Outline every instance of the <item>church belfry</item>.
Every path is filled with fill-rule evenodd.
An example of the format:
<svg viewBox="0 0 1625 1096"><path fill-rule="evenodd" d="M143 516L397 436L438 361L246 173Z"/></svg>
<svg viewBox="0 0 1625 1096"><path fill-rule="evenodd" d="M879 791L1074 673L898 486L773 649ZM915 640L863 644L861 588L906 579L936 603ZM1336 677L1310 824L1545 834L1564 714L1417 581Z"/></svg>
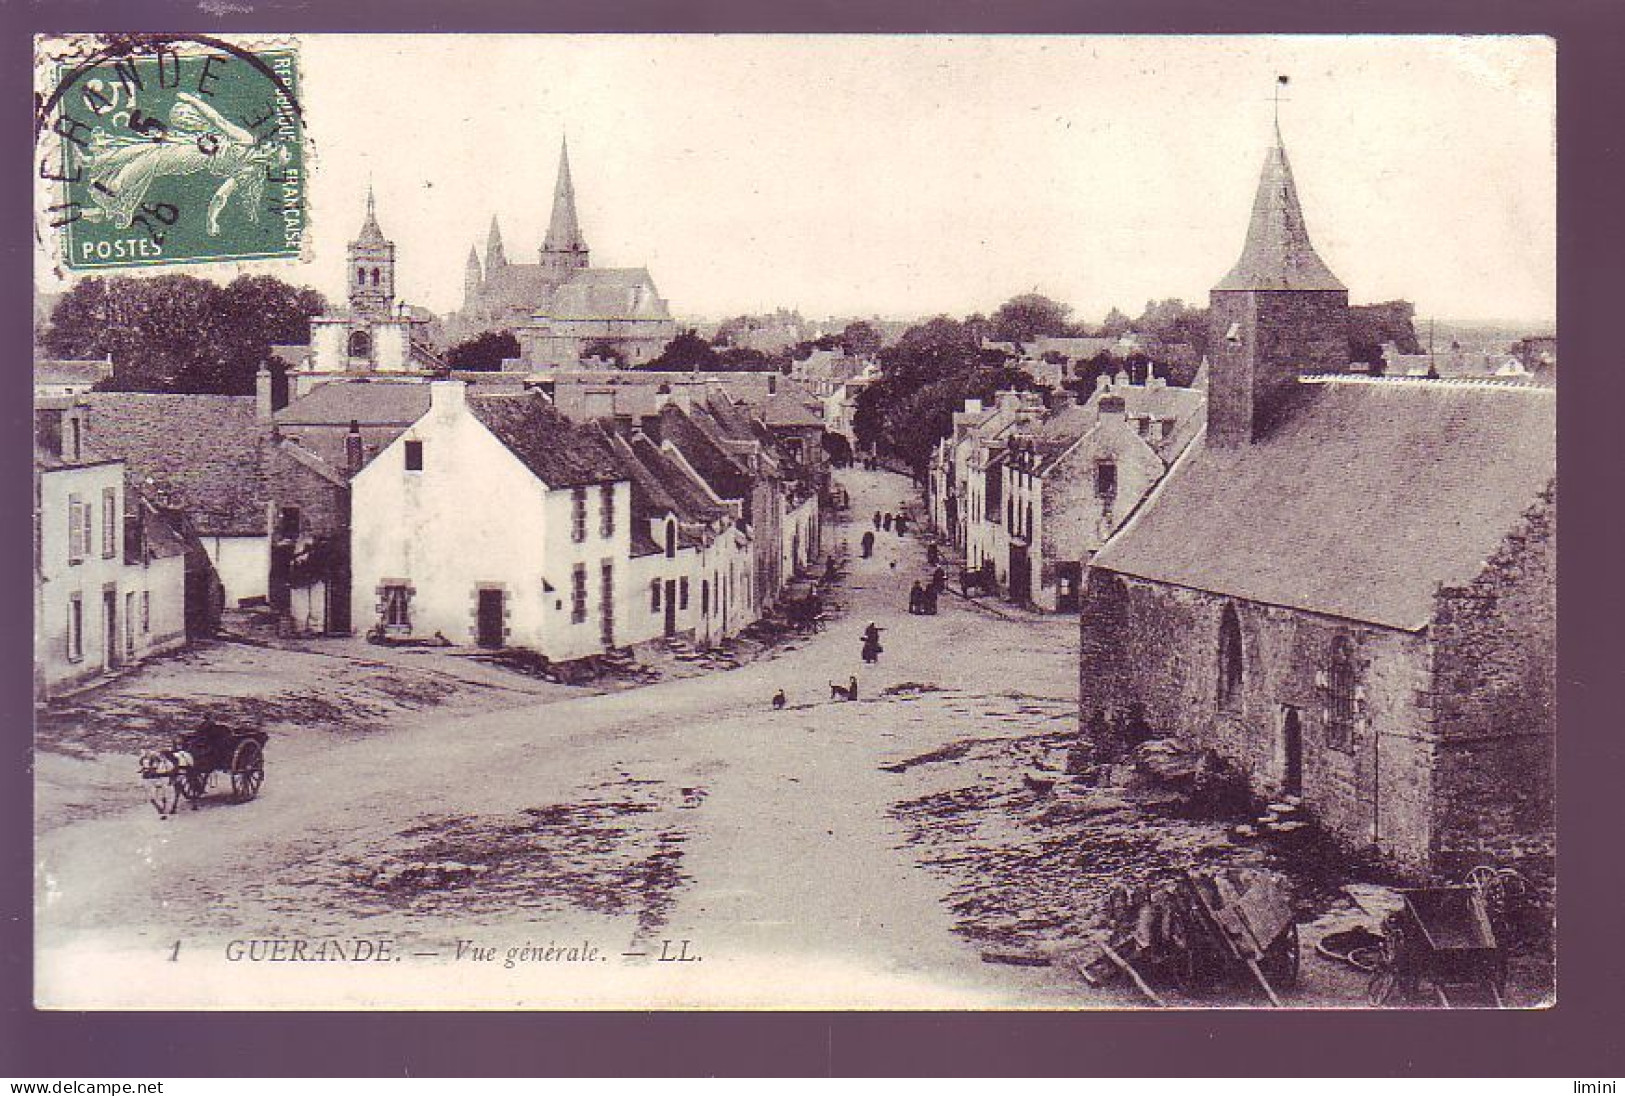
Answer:
<svg viewBox="0 0 1625 1096"><path fill-rule="evenodd" d="M549 227L540 251L540 266L549 277L562 281L574 272L589 267L589 250L580 229L576 209L566 139L561 141L561 150L552 211Z"/></svg>
<svg viewBox="0 0 1625 1096"><path fill-rule="evenodd" d="M395 245L384 236L376 218L375 199L369 184L365 221L357 238L348 245L349 269L349 301L352 314L358 317L387 318L393 309L395 297Z"/></svg>
<svg viewBox="0 0 1625 1096"><path fill-rule="evenodd" d="M1309 239L1294 180L1277 124L1274 144L1266 156L1241 258L1210 293L1208 440L1218 446L1244 445L1267 432L1302 375L1348 371L1348 291L1315 251Z"/></svg>

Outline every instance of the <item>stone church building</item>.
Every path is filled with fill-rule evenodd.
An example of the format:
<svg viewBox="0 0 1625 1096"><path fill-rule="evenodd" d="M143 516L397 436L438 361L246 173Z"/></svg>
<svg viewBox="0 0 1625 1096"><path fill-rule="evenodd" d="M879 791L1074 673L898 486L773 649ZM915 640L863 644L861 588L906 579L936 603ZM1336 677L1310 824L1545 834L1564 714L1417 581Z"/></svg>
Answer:
<svg viewBox="0 0 1625 1096"><path fill-rule="evenodd" d="M1366 377L1349 373L1346 290L1312 247L1279 133L1262 172L1241 260L1212 290L1208 425L1140 509L1091 562L1082 616L1081 706L1084 723L1140 715L1153 733L1211 748L1236 764L1262 796L1297 795L1318 823L1351 847L1374 851L1414 875L1451 878L1474 864L1493 861L1549 872L1553 841L1555 714L1555 393L1513 382Z"/></svg>
<svg viewBox="0 0 1625 1096"><path fill-rule="evenodd" d="M647 268L604 268L591 266L589 249L579 225L566 143L561 151L550 223L535 264L508 261L496 217L492 219L483 266L476 249L470 249L466 268L464 306L447 320L448 335L458 340L487 331L512 331L521 345L521 355L509 368L533 371L611 364L638 365L657 357L677 333L676 325Z"/></svg>

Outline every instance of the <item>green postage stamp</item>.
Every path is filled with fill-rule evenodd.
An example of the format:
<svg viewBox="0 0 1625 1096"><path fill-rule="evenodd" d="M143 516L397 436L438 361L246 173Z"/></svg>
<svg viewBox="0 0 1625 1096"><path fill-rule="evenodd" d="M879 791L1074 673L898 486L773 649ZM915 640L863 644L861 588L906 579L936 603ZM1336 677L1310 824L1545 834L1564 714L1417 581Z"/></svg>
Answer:
<svg viewBox="0 0 1625 1096"><path fill-rule="evenodd" d="M199 36L134 35L40 40L39 49L55 48L40 68L46 85L37 95L36 138L40 148L39 176L52 190L42 209L46 229L59 235L63 263L72 270L299 257L307 223L307 163L296 50L291 44L264 47Z"/></svg>

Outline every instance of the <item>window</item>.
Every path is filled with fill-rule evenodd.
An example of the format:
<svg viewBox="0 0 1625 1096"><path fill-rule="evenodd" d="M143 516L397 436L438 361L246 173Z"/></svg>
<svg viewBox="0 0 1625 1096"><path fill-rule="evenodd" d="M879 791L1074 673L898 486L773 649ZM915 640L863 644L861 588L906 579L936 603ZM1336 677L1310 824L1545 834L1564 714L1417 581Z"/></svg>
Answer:
<svg viewBox="0 0 1625 1096"><path fill-rule="evenodd" d="M1098 497L1105 498L1113 498L1117 492L1117 467L1114 462L1108 461L1097 462L1095 469L1095 490Z"/></svg>
<svg viewBox="0 0 1625 1096"><path fill-rule="evenodd" d="M348 353L350 357L365 358L370 355L370 339L367 332L358 330L351 333L348 342Z"/></svg>
<svg viewBox="0 0 1625 1096"><path fill-rule="evenodd" d="M1031 539L1033 531L1033 509L1031 501L1027 501L1025 508L1024 522L1025 536Z"/></svg>
<svg viewBox="0 0 1625 1096"><path fill-rule="evenodd" d="M125 650L126 657L133 657L135 653L135 630L136 626L135 607L135 592L127 592L125 596L124 615L124 628Z"/></svg>
<svg viewBox="0 0 1625 1096"><path fill-rule="evenodd" d="M577 487L572 490L572 540L577 543L583 543L587 537L587 492L585 487Z"/></svg>
<svg viewBox="0 0 1625 1096"><path fill-rule="evenodd" d="M88 534L89 515L78 494L70 494L68 500L69 529L68 550L68 563L73 564L81 562L85 556Z"/></svg>
<svg viewBox="0 0 1625 1096"><path fill-rule="evenodd" d="M68 616L66 641L67 647L66 655L69 661L76 662L83 660L83 612L82 595L75 593L70 596L67 611Z"/></svg>
<svg viewBox="0 0 1625 1096"><path fill-rule="evenodd" d="M141 608L140 612L141 620L141 629L144 634L149 634L151 630L150 605L150 592L143 590L141 598Z"/></svg>
<svg viewBox="0 0 1625 1096"><path fill-rule="evenodd" d="M373 268L371 272L371 283L374 287L380 285L380 272L379 268Z"/></svg>
<svg viewBox="0 0 1625 1096"><path fill-rule="evenodd" d="M294 506L286 506L281 509L279 521L279 535L284 538L295 539L299 536L301 524L301 513L299 508Z"/></svg>
<svg viewBox="0 0 1625 1096"><path fill-rule="evenodd" d="M588 583L586 566L583 562L574 565L572 576L572 602L571 619L572 623L583 623L587 618Z"/></svg>
<svg viewBox="0 0 1625 1096"><path fill-rule="evenodd" d="M69 419L71 438L71 456L74 461L82 458L82 425L79 418L75 417Z"/></svg>
<svg viewBox="0 0 1625 1096"><path fill-rule="evenodd" d="M1243 673L1243 661L1242 640L1238 619L1233 605L1227 605L1222 615L1219 640L1219 666L1218 699L1221 707L1239 706Z"/></svg>
<svg viewBox="0 0 1625 1096"><path fill-rule="evenodd" d="M702 616L709 614L710 590L710 581L702 579L701 600L701 607L700 609Z"/></svg>
<svg viewBox="0 0 1625 1096"><path fill-rule="evenodd" d="M679 609L686 611L689 606L689 578L686 576L681 576L679 580Z"/></svg>
<svg viewBox="0 0 1625 1096"><path fill-rule="evenodd" d="M613 538L615 531L614 492L614 483L600 485L600 534L604 539Z"/></svg>
<svg viewBox="0 0 1625 1096"><path fill-rule="evenodd" d="M357 285L365 285L366 281L366 272L364 269L358 268L356 272L357 274Z"/></svg>
<svg viewBox="0 0 1625 1096"><path fill-rule="evenodd" d="M382 593L381 617L385 630L406 633L411 631L410 603L412 590L406 585L384 585Z"/></svg>
<svg viewBox="0 0 1625 1096"><path fill-rule="evenodd" d="M675 557L676 545L676 528L675 521L668 518L665 529L665 556L669 559Z"/></svg>
<svg viewBox="0 0 1625 1096"><path fill-rule="evenodd" d="M650 611L657 613L661 610L661 581L659 578L650 581Z"/></svg>
<svg viewBox="0 0 1625 1096"><path fill-rule="evenodd" d="M423 448L423 442L419 440L407 440L405 444L405 470L410 471L422 471L424 467Z"/></svg>
<svg viewBox="0 0 1625 1096"><path fill-rule="evenodd" d="M1354 654L1352 643L1346 635L1338 635L1333 641L1327 677L1326 704L1326 737L1328 745L1339 750L1352 750L1356 711Z"/></svg>

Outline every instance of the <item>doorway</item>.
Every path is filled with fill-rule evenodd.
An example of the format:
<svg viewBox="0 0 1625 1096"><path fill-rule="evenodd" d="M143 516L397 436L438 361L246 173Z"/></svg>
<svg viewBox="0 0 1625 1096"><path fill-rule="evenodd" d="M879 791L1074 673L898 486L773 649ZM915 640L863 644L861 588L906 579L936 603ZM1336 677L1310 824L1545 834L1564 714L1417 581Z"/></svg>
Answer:
<svg viewBox="0 0 1625 1096"><path fill-rule="evenodd" d="M483 588L478 590L477 613L477 642L480 647L497 648L503 646L504 636L504 592L500 589Z"/></svg>
<svg viewBox="0 0 1625 1096"><path fill-rule="evenodd" d="M1286 795L1301 795L1303 788L1303 754L1301 721L1297 708L1286 707L1283 720L1283 751L1284 755L1283 790Z"/></svg>
<svg viewBox="0 0 1625 1096"><path fill-rule="evenodd" d="M116 590L105 590L103 596L104 641L103 652L103 668L113 668L121 662L119 654L118 597Z"/></svg>
<svg viewBox="0 0 1625 1096"><path fill-rule="evenodd" d="M1018 604L1026 604L1032 601L1031 580L1031 565L1027 547L1019 545L1011 545L1010 552L1009 591L1008 600Z"/></svg>
<svg viewBox="0 0 1625 1096"><path fill-rule="evenodd" d="M664 635L668 637L674 636L677 631L677 584L675 580L667 579L664 586Z"/></svg>

